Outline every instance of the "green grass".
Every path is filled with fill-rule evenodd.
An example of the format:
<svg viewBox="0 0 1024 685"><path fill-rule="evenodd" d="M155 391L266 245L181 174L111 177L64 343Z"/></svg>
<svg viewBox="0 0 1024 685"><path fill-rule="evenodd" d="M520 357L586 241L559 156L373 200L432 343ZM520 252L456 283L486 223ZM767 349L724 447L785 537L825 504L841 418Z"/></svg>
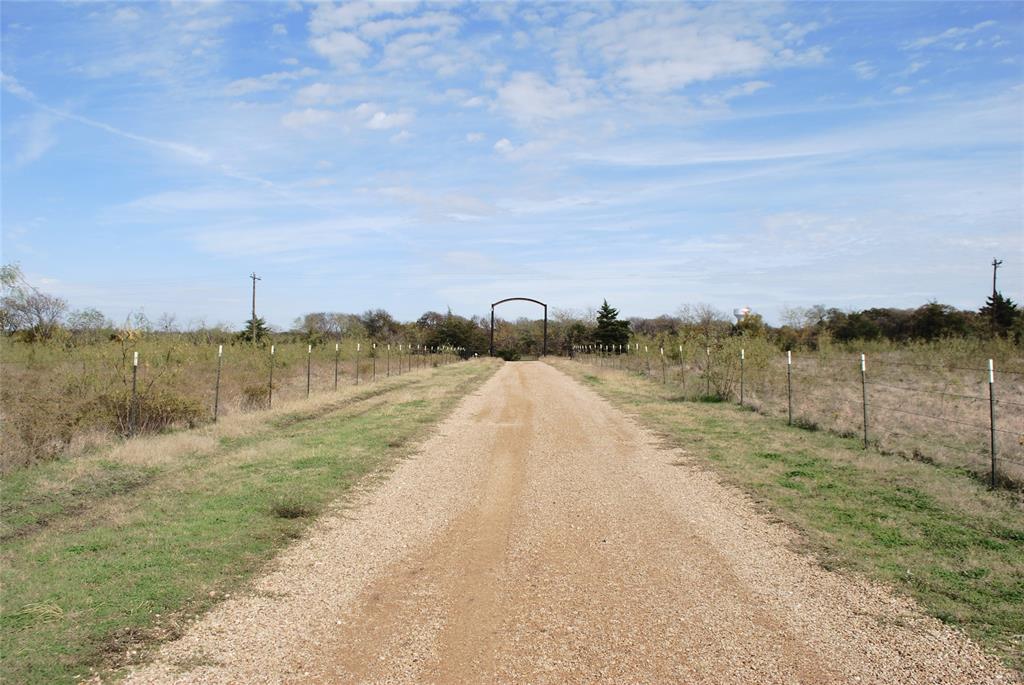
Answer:
<svg viewBox="0 0 1024 685"><path fill-rule="evenodd" d="M971 472L955 467L917 462L861 449L857 438L846 438L753 413L731 404L681 401L659 383L615 371L599 372L580 363L557 363L558 367L577 377L617 405L627 409L672 444L686 449L696 461L750 494L758 504L798 530L805 545L826 567L861 573L913 597L926 612L963 630L1012 668L1024 671L1024 513L1011 492L988 492Z"/></svg>
<svg viewBox="0 0 1024 685"><path fill-rule="evenodd" d="M476 361L406 376L351 393L345 401L267 418L243 435L213 441L212 449L139 465L96 458L51 462L10 474L2 482L2 605L0 609L0 681L14 683L68 682L94 672L111 672L140 659L155 643L178 636L186 622L238 588L356 481L385 468L403 454L467 392L479 385L497 366Z"/></svg>

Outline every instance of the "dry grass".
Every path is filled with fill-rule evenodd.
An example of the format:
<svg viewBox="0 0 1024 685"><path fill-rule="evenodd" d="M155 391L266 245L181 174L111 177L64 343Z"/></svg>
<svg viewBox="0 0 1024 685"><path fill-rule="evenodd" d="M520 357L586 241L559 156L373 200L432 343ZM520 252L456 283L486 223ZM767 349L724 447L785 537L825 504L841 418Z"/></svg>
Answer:
<svg viewBox="0 0 1024 685"><path fill-rule="evenodd" d="M190 344L184 337L169 337L152 340L98 343L68 350L56 345L18 343L5 339L0 342L0 410L1 416L0 473L61 455L78 455L109 445L112 439L212 423L216 406L219 421L307 398L307 347L301 344L277 345L273 361L273 388L270 392L270 350L243 345L225 345L217 394L217 346ZM356 385L357 361L351 343L336 355L332 345L315 348L308 358L310 396L336 392ZM451 361L451 356L391 354L391 378ZM359 354L358 371L360 386L387 379L386 350L376 350L377 360L364 350ZM139 352L136 401L131 402L133 352Z"/></svg>
<svg viewBox="0 0 1024 685"><path fill-rule="evenodd" d="M982 479L990 473L988 377L986 349L960 349L952 341L946 347L880 346L867 351L868 438L870 446L884 454L965 470ZM624 369L659 381L663 379L681 398L739 402L740 389L739 348L745 349L743 404L772 417L788 420L787 369L785 354L760 341L736 339L717 346L708 357L704 347L684 346L682 361L670 347L663 363L657 347L651 345L649 358L640 351L623 358L586 356L587 362L599 368ZM863 403L859 353L832 348L817 352L793 353L792 382L793 424L811 430L823 430L847 437L863 437ZM1002 484L1020 490L1024 484L1024 373L1024 351L1000 348L987 353L996 358L996 423L997 475Z"/></svg>

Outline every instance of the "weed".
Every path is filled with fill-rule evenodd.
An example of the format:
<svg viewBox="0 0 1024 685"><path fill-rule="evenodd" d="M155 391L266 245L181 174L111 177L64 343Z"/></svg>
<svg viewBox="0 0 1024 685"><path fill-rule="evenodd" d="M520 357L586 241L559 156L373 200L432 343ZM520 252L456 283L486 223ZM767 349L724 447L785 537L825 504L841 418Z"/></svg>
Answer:
<svg viewBox="0 0 1024 685"><path fill-rule="evenodd" d="M299 500L290 498L288 499L281 498L274 502L271 508L271 512L275 517L286 519L307 518L315 515L315 510L306 503Z"/></svg>
<svg viewBox="0 0 1024 685"><path fill-rule="evenodd" d="M820 430L820 426L815 422L805 417L798 416L793 418L792 425L797 428L813 432Z"/></svg>

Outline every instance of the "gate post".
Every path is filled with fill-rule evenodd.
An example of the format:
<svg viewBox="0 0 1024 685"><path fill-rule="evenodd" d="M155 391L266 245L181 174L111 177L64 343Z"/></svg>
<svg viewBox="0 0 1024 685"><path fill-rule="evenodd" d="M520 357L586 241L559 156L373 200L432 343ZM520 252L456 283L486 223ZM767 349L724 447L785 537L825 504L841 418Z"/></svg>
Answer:
<svg viewBox="0 0 1024 685"><path fill-rule="evenodd" d="M543 341L542 356L547 356L547 345L548 335L547 331L548 325L547 305L545 303L544 308L544 326Z"/></svg>

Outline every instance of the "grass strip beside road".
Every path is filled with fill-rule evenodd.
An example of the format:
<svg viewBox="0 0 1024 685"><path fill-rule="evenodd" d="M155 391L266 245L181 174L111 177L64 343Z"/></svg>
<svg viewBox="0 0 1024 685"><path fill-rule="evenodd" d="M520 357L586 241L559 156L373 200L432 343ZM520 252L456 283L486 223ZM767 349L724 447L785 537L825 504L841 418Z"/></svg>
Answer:
<svg viewBox="0 0 1024 685"><path fill-rule="evenodd" d="M963 469L908 460L861 449L858 440L785 425L785 421L759 415L732 404L684 401L671 388L633 374L556 359L553 364L633 415L675 447L683 449L698 467L711 469L726 481L744 490L761 506L797 530L806 546L826 567L855 571L913 597L925 612L960 628L1010 667L1024 671L1024 513L1012 493L986 490L974 475Z"/></svg>
<svg viewBox="0 0 1024 685"><path fill-rule="evenodd" d="M187 623L227 595L236 592L282 548L298 536L331 503L368 475L382 472L404 455L469 392L480 386L499 366L492 361L474 361L411 374L318 397L270 412L239 416L199 430L130 441L123 446L76 459L51 462L10 474L2 480L2 603L0 607L0 681L25 684L65 682L114 671L143 659L153 645L180 635Z"/></svg>

